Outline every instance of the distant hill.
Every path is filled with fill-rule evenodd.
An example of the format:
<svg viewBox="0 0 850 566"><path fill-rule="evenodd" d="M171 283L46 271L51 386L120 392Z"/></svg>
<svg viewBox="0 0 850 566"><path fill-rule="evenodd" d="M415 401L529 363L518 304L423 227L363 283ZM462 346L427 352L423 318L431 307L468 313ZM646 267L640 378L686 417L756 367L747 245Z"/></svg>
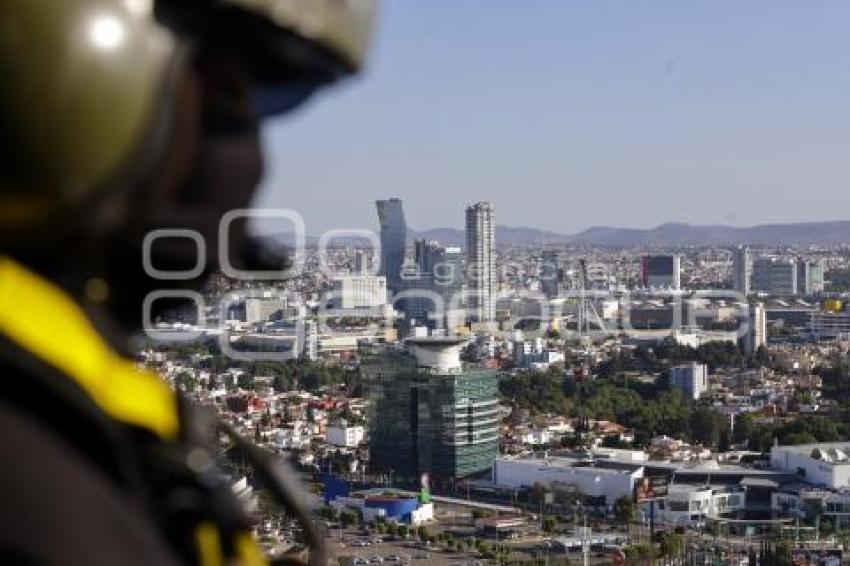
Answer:
<svg viewBox="0 0 850 566"><path fill-rule="evenodd" d="M700 245L730 245L739 244L762 245L794 245L850 243L850 221L834 221L832 222L818 222L779 224L767 224L744 228L714 225L692 225L681 223L667 223L651 229L624 229L605 227L593 227L571 236L571 243L578 244L626 246L624 245Z"/></svg>
<svg viewBox="0 0 850 566"><path fill-rule="evenodd" d="M681 223L668 223L649 229L637 229L606 227L592 227L576 234L570 235L524 227L512 227L498 226L496 230L496 242L501 245L515 245L572 244L624 246L669 245L734 245L739 244L762 245L795 245L850 243L850 221L768 224L743 228L715 225L693 225ZM464 231L448 228L440 228L413 233L416 237L434 239L446 243L463 245L465 238Z"/></svg>
<svg viewBox="0 0 850 566"><path fill-rule="evenodd" d="M635 229L597 226L586 229L576 234L565 234L525 227L496 226L496 241L498 245L518 246L551 245L631 246L672 245L798 245L850 243L850 221L828 221L799 223L767 224L744 228L716 225L694 225L682 223L666 223L650 229ZM435 240L448 245L465 245L465 234L463 230L452 228L434 228L420 231L410 230L410 238ZM356 245L366 245L366 240L350 239L345 242ZM291 235L281 234L278 239L291 244ZM310 236L307 242L312 243L318 239Z"/></svg>

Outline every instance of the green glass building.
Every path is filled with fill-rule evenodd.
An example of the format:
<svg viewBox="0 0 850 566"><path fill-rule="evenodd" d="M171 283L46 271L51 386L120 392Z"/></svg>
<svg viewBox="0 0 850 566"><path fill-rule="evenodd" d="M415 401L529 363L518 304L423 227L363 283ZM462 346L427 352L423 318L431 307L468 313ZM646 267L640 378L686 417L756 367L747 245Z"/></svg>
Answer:
<svg viewBox="0 0 850 566"><path fill-rule="evenodd" d="M420 338L406 341L411 354L374 346L361 350L361 368L370 401L370 469L375 472L392 472L397 479L414 481L424 473L436 478L459 478L490 471L499 448L499 400L497 371L463 366L459 361L459 351L465 340L457 338Z"/></svg>

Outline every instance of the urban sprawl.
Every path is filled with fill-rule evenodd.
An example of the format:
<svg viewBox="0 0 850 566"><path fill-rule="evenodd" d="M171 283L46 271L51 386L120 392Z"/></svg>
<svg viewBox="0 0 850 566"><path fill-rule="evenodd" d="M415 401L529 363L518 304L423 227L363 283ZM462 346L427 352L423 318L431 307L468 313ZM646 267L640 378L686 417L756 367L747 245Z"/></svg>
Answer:
<svg viewBox="0 0 850 566"><path fill-rule="evenodd" d="M464 243L417 239L406 223L400 199L377 201L379 247L355 234L294 250L285 274L261 281L218 274L208 285L201 305L166 312L154 321L138 360L161 374L194 403L212 408L241 434L293 463L305 484L304 497L324 531L329 560L343 564L617 563L657 559L673 564L840 563L850 531L850 246L654 246L645 248L503 244L496 237L496 211L490 202L475 203L466 209ZM296 524L273 506L251 468L223 438L220 460L236 492L257 518L256 535L271 555L297 550L303 542Z"/></svg>

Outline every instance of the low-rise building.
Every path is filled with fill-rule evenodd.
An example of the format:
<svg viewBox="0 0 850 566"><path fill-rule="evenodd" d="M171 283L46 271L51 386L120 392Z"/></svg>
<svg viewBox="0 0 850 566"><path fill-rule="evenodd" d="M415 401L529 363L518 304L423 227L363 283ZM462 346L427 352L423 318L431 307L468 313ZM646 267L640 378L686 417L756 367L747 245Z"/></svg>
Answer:
<svg viewBox="0 0 850 566"><path fill-rule="evenodd" d="M342 422L330 425L326 428L325 435L325 439L327 443L335 446L346 447L356 447L364 440L365 434L365 430L363 426L357 425L350 425L345 422Z"/></svg>
<svg viewBox="0 0 850 566"><path fill-rule="evenodd" d="M639 466L635 469L609 468L578 462L571 459L556 457L541 458L537 457L504 457L495 459L493 479L495 485L517 488L530 488L536 484L570 486L578 489L589 498L595 499L604 505L611 506L620 497L633 497L635 483L643 478L644 468Z"/></svg>
<svg viewBox="0 0 850 566"><path fill-rule="evenodd" d="M819 485L832 489L850 489L850 442L843 443L825 443L785 446L776 445L772 447L770 459L772 467L794 475L801 480L810 484Z"/></svg>
<svg viewBox="0 0 850 566"><path fill-rule="evenodd" d="M744 489L737 487L682 484L669 485L666 497L658 505L661 522L670 526L698 527L703 525L707 519L718 517L723 514L740 510L746 506Z"/></svg>

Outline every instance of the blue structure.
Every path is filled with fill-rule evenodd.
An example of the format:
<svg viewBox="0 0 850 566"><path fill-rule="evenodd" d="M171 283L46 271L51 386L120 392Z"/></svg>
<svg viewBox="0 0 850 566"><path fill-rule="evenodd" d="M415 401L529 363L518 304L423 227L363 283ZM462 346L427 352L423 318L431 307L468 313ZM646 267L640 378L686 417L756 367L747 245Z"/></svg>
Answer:
<svg viewBox="0 0 850 566"><path fill-rule="evenodd" d="M349 485L344 481L334 476L328 474L322 476L322 480L324 488L325 500L326 505L338 497L348 497L350 492Z"/></svg>
<svg viewBox="0 0 850 566"><path fill-rule="evenodd" d="M426 491L418 495L389 489L375 489L350 493L348 484L340 479L330 475L324 475L322 479L325 489L325 504L339 509L346 508L356 510L365 521L382 520L415 524L424 520L429 520L433 518L433 504L429 501Z"/></svg>
<svg viewBox="0 0 850 566"><path fill-rule="evenodd" d="M365 498L365 507L372 509L383 509L388 520L411 522L411 513L420 507L419 499L414 496L407 496L399 494L381 493L374 495L367 495Z"/></svg>

